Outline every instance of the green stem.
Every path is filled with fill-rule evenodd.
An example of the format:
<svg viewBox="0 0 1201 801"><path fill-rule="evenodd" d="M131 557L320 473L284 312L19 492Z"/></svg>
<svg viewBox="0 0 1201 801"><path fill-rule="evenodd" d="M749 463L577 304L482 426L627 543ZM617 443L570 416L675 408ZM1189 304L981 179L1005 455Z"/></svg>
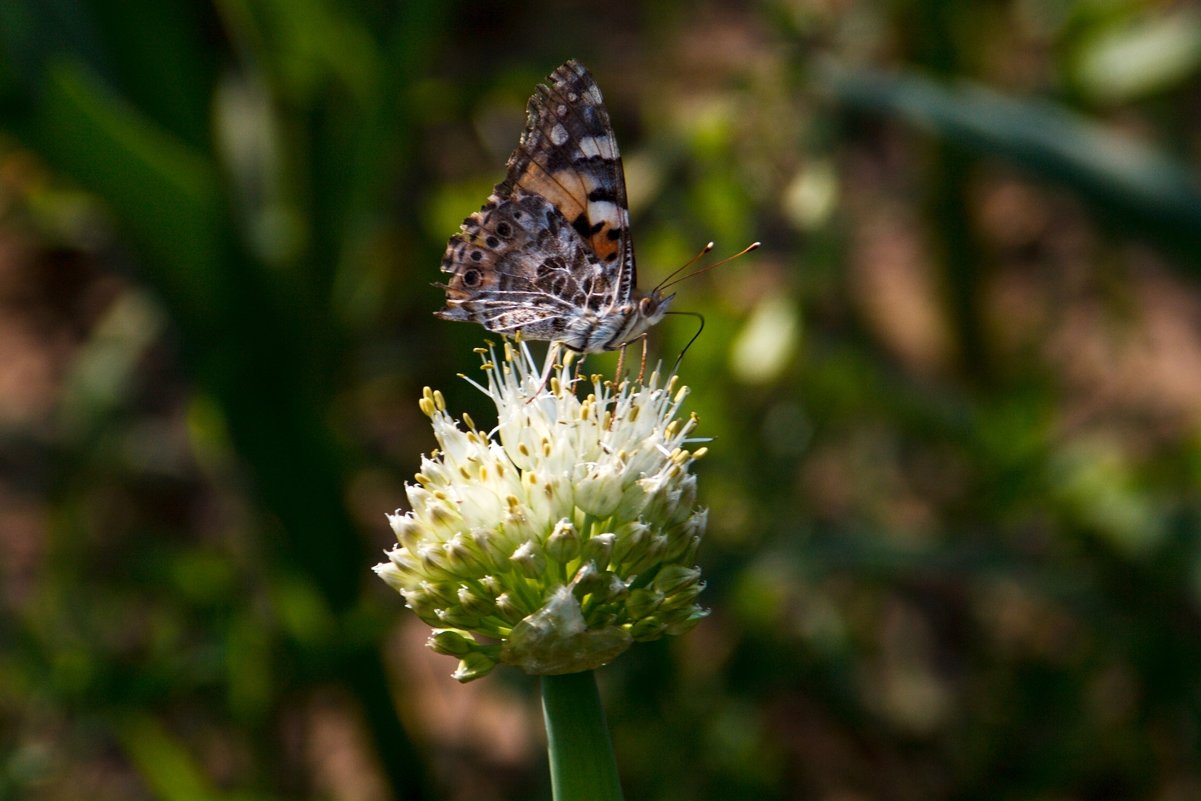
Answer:
<svg viewBox="0 0 1201 801"><path fill-rule="evenodd" d="M543 676L541 681L544 717L547 733L553 796L555 801L621 801L622 795L616 764L593 673L587 671L568 675Z"/></svg>

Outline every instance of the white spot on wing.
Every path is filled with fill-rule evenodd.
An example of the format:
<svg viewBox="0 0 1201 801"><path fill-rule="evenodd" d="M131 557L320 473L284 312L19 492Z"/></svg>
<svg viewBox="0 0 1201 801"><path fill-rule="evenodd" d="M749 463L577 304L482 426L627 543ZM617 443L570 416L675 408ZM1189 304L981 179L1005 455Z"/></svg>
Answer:
<svg viewBox="0 0 1201 801"><path fill-rule="evenodd" d="M610 158L614 156L611 138L608 136L596 136L594 137L584 137L579 140L578 144L578 148L582 154L588 157L600 156L601 157Z"/></svg>
<svg viewBox="0 0 1201 801"><path fill-rule="evenodd" d="M613 226L620 224L620 213L618 208L614 203L607 201L593 201L588 204L588 217L593 222L606 222Z"/></svg>
<svg viewBox="0 0 1201 801"><path fill-rule="evenodd" d="M550 135L552 143L557 146L562 146L568 141L569 135L565 127L561 124L556 124L551 130Z"/></svg>

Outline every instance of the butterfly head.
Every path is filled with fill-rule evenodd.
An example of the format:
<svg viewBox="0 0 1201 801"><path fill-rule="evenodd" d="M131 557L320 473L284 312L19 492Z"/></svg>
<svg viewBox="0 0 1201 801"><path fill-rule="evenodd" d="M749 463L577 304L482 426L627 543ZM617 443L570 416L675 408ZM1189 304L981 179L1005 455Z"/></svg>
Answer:
<svg viewBox="0 0 1201 801"><path fill-rule="evenodd" d="M653 291L639 298L637 302L638 317L645 322L647 328L657 324L667 312L675 297L674 293L667 296L663 296L657 292Z"/></svg>
<svg viewBox="0 0 1201 801"><path fill-rule="evenodd" d="M617 350L640 337L663 318L674 300L675 294L664 296L655 291L638 296L636 301L627 305L628 311L623 316L621 328L617 329L604 345L604 350Z"/></svg>

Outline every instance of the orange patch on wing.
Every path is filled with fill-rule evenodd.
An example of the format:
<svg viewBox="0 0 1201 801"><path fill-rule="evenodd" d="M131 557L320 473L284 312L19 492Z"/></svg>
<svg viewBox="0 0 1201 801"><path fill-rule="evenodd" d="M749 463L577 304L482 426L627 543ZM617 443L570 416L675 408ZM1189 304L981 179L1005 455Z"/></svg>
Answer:
<svg viewBox="0 0 1201 801"><path fill-rule="evenodd" d="M565 170L550 176L541 166L531 162L515 184L526 192L543 198L562 213L569 223L586 211L587 201L587 193L576 174Z"/></svg>
<svg viewBox="0 0 1201 801"><path fill-rule="evenodd" d="M542 197L562 213L569 224L574 222L582 213L591 226L601 224L600 228L588 238L593 251L601 261L610 261L610 255L620 253L620 239L610 238L609 231L623 228L623 210L612 203L589 203L588 195L601 184L598 177L585 172L562 170L550 175L538 164L531 162L515 184L523 190ZM610 213L601 213L601 209L607 209Z"/></svg>

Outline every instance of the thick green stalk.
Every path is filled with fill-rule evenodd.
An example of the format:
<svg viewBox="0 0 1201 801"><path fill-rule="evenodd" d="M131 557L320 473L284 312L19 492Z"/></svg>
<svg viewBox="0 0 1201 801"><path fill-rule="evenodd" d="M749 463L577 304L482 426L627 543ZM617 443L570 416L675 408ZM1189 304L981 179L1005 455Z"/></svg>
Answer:
<svg viewBox="0 0 1201 801"><path fill-rule="evenodd" d="M616 762L592 671L542 677L541 684L554 801L621 801L622 795Z"/></svg>

